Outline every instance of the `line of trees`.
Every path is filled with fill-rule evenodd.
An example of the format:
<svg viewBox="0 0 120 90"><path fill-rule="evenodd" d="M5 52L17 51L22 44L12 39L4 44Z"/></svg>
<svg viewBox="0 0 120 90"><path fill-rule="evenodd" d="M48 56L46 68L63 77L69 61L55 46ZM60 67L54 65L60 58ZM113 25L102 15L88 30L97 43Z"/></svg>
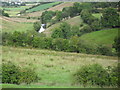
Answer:
<svg viewBox="0 0 120 90"><path fill-rule="evenodd" d="M28 32L24 33L18 32L14 32L13 34L9 33L3 33L2 37L3 41L3 45L19 46L26 47L37 48L46 49L50 49L58 51L73 52L81 53L94 54L110 55L114 55L113 51L112 53L112 48L105 46L101 45L97 45L93 44L92 45L87 41L82 40L78 37L77 36L73 36L68 39L60 38L49 38L44 36L44 35L36 33L37 32L31 32L33 33Z"/></svg>

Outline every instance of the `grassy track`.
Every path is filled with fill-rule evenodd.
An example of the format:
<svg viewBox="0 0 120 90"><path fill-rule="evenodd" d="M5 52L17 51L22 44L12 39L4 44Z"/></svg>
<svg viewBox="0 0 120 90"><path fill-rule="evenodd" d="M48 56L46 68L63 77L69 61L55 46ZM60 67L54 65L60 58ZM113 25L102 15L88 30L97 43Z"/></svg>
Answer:
<svg viewBox="0 0 120 90"><path fill-rule="evenodd" d="M34 88L41 87L83 87L81 86L76 86L72 85L73 80L72 78L72 74L77 70L84 65L92 64L97 63L101 64L104 67L115 65L117 65L117 57L112 57L104 56L94 55L80 54L76 53L60 52L48 50L34 49L17 48L13 47L3 47L2 54L3 52L2 59L3 62L10 61L14 62L15 64L20 66L23 67L35 68L36 71L39 77L41 77L41 80L37 83L32 83L30 87L36 87ZM17 85L10 85L6 84L2 86L5 87L18 87ZM24 85L20 85L19 87L28 87L30 86Z"/></svg>
<svg viewBox="0 0 120 90"><path fill-rule="evenodd" d="M112 46L113 42L114 44L114 39L117 35L118 37L118 28L113 28L115 29L110 29L104 30L93 32L86 34L82 35L84 36L79 37L84 40L87 40L91 43L95 43L103 45L103 44L108 46Z"/></svg>
<svg viewBox="0 0 120 90"><path fill-rule="evenodd" d="M40 5L34 8L27 10L27 12L33 12L42 10L47 9L53 6L54 5L59 4L59 2L54 2L52 3L51 3Z"/></svg>

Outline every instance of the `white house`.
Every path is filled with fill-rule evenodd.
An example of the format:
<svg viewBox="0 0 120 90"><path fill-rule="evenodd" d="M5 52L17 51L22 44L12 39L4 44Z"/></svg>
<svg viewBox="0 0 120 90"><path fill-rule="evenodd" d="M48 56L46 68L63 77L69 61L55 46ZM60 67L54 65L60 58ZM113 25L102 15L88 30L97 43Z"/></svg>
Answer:
<svg viewBox="0 0 120 90"><path fill-rule="evenodd" d="M45 27L44 29L45 24L41 24L41 27L39 31L38 32L40 33L44 31L45 31Z"/></svg>

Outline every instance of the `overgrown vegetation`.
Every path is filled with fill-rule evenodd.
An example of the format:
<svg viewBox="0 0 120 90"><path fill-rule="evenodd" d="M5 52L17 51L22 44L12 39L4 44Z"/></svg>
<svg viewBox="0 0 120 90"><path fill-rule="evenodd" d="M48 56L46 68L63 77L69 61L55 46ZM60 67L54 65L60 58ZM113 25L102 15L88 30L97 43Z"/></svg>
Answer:
<svg viewBox="0 0 120 90"><path fill-rule="evenodd" d="M14 63L10 62L6 62L2 64L2 83L17 84L19 84L24 83L29 84L33 82L36 82L41 79L37 76L37 75L35 71L30 68L22 68L18 66L17 67Z"/></svg>
<svg viewBox="0 0 120 90"><path fill-rule="evenodd" d="M4 16L9 17L9 14L4 12L4 10L0 10L0 15Z"/></svg>
<svg viewBox="0 0 120 90"><path fill-rule="evenodd" d="M96 85L101 87L108 86L113 86L117 87L118 85L118 76L119 78L118 69L119 71L118 67L114 67L108 66L105 70L101 65L97 64L93 64L93 65L84 66L77 71L73 76L75 80L75 83L84 85L86 87L88 85Z"/></svg>
<svg viewBox="0 0 120 90"><path fill-rule="evenodd" d="M3 45L19 46L26 47L31 47L45 49L50 49L60 51L79 52L78 53L96 54L109 55L114 55L116 54L112 52L112 48L105 46L101 46L93 44L91 45L87 40L83 40L81 39L77 36L68 37L70 38L68 40L67 37L63 37L64 38L60 37L54 38L45 37L45 35L41 33L42 34L40 34L36 32L28 32L24 33L18 32L14 32L13 34L9 33L3 33ZM67 32L65 36L68 36L66 35L70 33L68 33ZM62 34L60 35L62 36Z"/></svg>

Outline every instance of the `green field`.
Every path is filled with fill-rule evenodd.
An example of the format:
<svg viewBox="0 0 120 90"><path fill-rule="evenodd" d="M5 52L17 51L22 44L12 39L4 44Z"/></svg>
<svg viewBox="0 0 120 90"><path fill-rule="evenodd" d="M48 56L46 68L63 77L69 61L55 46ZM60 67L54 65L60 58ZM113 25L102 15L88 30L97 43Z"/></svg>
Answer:
<svg viewBox="0 0 120 90"><path fill-rule="evenodd" d="M3 46L2 53L3 53L2 58L2 62L11 61L17 65L24 67L35 68L36 71L38 75L41 79L38 83L33 83L30 85L15 85L3 84L3 87L35 87L35 88L39 87L43 88L41 87L84 87L82 86L78 86L72 85L73 81L72 75L80 68L84 65L94 64L97 63L103 66L104 67L110 66L117 65L117 57L102 56L98 55L92 55L76 53L61 52L48 50L38 49L33 49L21 48L9 47ZM88 87L90 87L89 85Z"/></svg>
<svg viewBox="0 0 120 90"><path fill-rule="evenodd" d="M104 45L111 46L112 47L113 42L114 44L114 39L117 35L118 37L118 28L113 28L115 29L108 29L99 31L93 32L86 34L82 35L84 36L79 37L84 40L88 40L90 44L91 43L94 43Z"/></svg>
<svg viewBox="0 0 120 90"><path fill-rule="evenodd" d="M2 32L9 32L20 31L21 32L29 30L33 30L33 23L21 23L10 21L8 21L2 20Z"/></svg>
<svg viewBox="0 0 120 90"><path fill-rule="evenodd" d="M93 16L99 19L101 18L102 14L103 13L94 13L96 14L92 14Z"/></svg>
<svg viewBox="0 0 120 90"><path fill-rule="evenodd" d="M20 13L20 11L25 10L27 8L32 7L30 6L20 6L18 7L4 7L2 8L6 11L5 12L9 14L9 16L17 16L18 13Z"/></svg>
<svg viewBox="0 0 120 90"><path fill-rule="evenodd" d="M47 9L53 6L54 5L61 3L59 2L54 2L52 3L51 3L40 5L34 8L27 10L27 12L33 12L42 10Z"/></svg>

